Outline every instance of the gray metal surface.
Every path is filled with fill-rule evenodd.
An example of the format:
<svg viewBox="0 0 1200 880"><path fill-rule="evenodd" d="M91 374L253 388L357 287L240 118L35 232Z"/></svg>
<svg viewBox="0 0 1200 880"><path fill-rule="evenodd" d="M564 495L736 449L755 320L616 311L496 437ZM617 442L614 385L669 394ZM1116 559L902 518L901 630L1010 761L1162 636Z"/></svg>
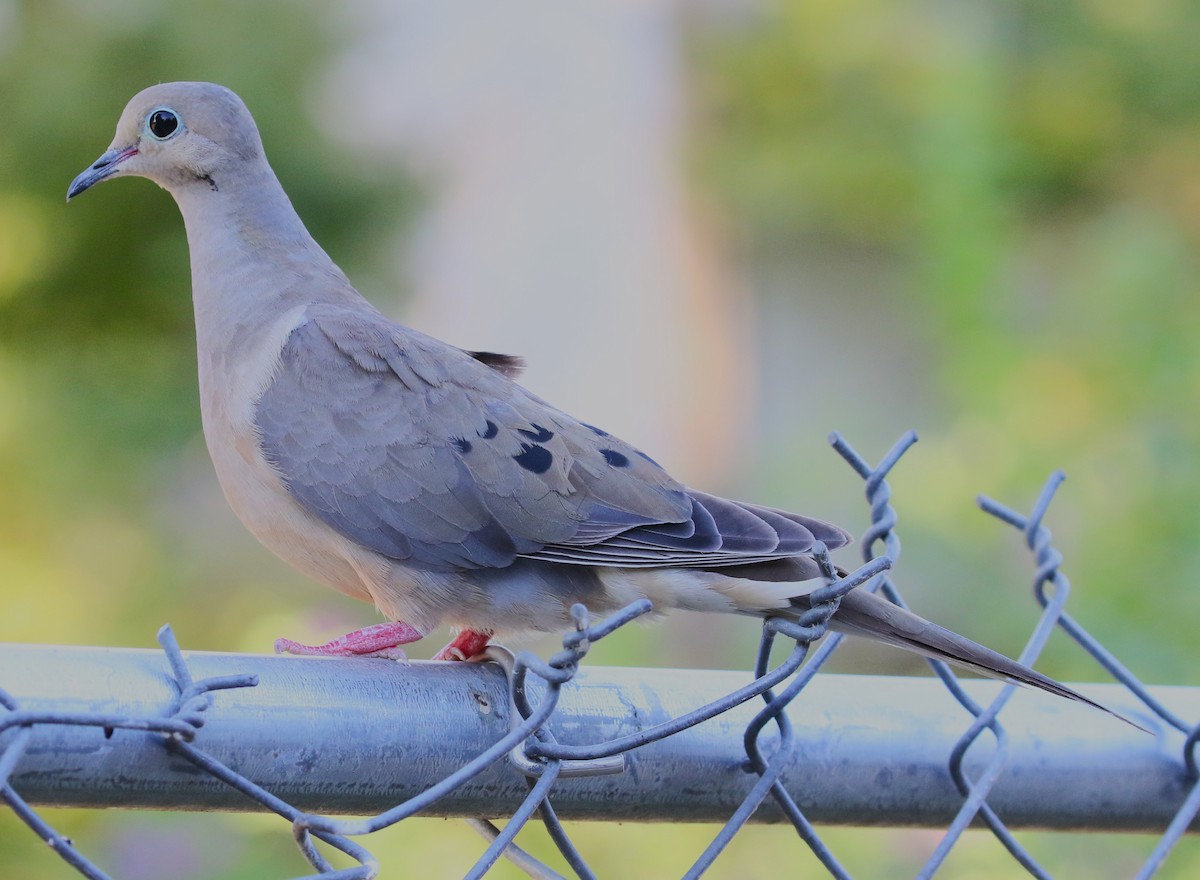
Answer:
<svg viewBox="0 0 1200 880"><path fill-rule="evenodd" d="M509 705L503 673L493 665L296 658L188 652L188 664L197 678L255 672L259 686L218 692L194 745L283 799L312 812L362 814L379 812L422 791L475 757L509 730ZM826 823L946 826L963 803L946 770L949 754L971 719L935 679L819 675L788 709L798 740L784 772L785 787L811 820ZM1125 687L1081 684L1080 690L1162 733L1150 736L1102 714L1039 693L1019 692L1003 713L1009 744L1004 773L988 796L989 803L1009 826L1162 831L1190 789L1178 766L1184 735L1137 710ZM234 810L257 808L251 801L161 747L158 733L45 724L33 728L33 739L11 782L32 804ZM745 770L744 732L762 702L754 701L693 728L630 752L625 774L558 781L553 805L562 818L661 821L725 821L758 778ZM0 683L29 711L162 714L177 694L162 652L147 650L0 645ZM635 732L728 693L750 680L744 672L588 668L567 685L549 726L560 743L594 743ZM525 777L504 760L434 804L426 816L509 816L528 793ZM1184 717L1200 717L1200 688L1152 688L1165 704ZM986 733L969 751L965 767L971 776L992 757L992 740ZM1000 689L994 682L970 681L965 689L984 704ZM753 819L777 822L783 818L774 801L767 800ZM18 731L0 734L0 753Z"/></svg>

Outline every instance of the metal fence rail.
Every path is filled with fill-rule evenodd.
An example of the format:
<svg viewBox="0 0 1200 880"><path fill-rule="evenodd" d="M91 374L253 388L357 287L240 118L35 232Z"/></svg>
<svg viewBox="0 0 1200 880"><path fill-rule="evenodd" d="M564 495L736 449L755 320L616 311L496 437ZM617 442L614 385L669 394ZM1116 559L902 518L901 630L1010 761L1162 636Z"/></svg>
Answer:
<svg viewBox="0 0 1200 880"><path fill-rule="evenodd" d="M293 658L187 652L187 668L200 680L253 672L258 686L221 693L192 745L307 813L374 814L419 794L495 743L512 725L505 674L497 665L414 662L401 670L386 660ZM836 824L946 826L963 801L946 772L946 758L963 732L963 711L935 679L831 674L818 676L786 711L795 729L795 749L783 761L782 784L812 821ZM1162 831L1187 795L1175 758L1185 737L1168 729L1157 739L1087 708L1025 690L1004 713L1011 741L1004 772L988 801L1014 827ZM742 736L758 707L744 704L687 731L628 753L624 773L560 779L552 800L563 819L723 822L757 777L747 771ZM32 803L65 807L254 810L255 802L206 774L185 773L153 733L106 735L99 726L41 724L10 784ZM19 683L14 695L30 715L102 711L123 718L161 718L169 713L178 693L162 651L9 646L0 650L0 674ZM564 689L550 724L560 740L581 746L639 733L748 684L748 676L737 672L586 667ZM505 759L436 801L422 815L497 818L512 814L528 793L524 773ZM1200 717L1200 688L1160 688L1154 692L1176 711ZM1135 712L1119 685L1085 685L1088 694ZM993 756L992 742L981 742L966 758L967 773L975 776ZM973 679L966 689L981 704L995 699L1001 684ZM778 804L766 800L750 821L778 823L785 818Z"/></svg>
<svg viewBox="0 0 1200 880"><path fill-rule="evenodd" d="M725 822L685 877L699 877L747 821L789 822L834 877L848 876L811 822L949 826L920 877L933 876L967 826L985 823L1031 876L1049 876L1011 836L1009 826L1165 831L1138 876L1151 876L1200 812L1194 748L1200 729L1183 719L1200 718L1200 688L1145 688L1063 610L1070 588L1042 520L1061 475L1053 475L1029 518L982 498L982 507L1022 531L1038 562L1034 593L1045 610L1021 660L1031 663L1055 625L1062 627L1119 682L1080 687L1156 732L1152 737L1096 712L1036 693L1013 697L1013 686L958 680L944 664L933 662L937 680L814 675L841 640L835 633L810 653L840 597L851 589L878 589L899 603L889 572L900 551L886 475L916 438L909 433L872 469L835 434L832 445L864 479L873 522L862 543L866 565L840 580L825 559L828 582L801 623L767 620L753 678L736 673L578 668L590 645L649 609L639 602L597 624L577 607L575 629L550 661L493 649L494 664L410 664L194 653L184 657L168 627L159 634L164 652L6 645L0 655L0 797L55 851L88 878L108 877L43 820L31 804L209 809L268 809L285 818L318 877L371 878L380 869L368 850L353 840L417 814L467 816L491 841L468 877L482 877L501 855L514 860L535 878L562 876L511 845L512 838L536 811L576 877L595 876L559 821L560 817ZM322 854L317 840L349 854L359 866L335 871ZM771 647L779 639L793 647L781 664L771 666ZM364 819L334 820L333 813L366 814ZM502 829L487 820L508 817Z"/></svg>

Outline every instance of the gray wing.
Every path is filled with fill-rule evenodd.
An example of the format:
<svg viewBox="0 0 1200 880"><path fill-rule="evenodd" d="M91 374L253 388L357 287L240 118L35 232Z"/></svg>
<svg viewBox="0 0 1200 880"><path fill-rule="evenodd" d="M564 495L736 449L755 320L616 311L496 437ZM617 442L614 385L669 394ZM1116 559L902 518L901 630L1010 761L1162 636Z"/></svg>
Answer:
<svg viewBox="0 0 1200 880"><path fill-rule="evenodd" d="M277 372L256 405L255 419L264 452L296 501L339 533L388 557L428 570L508 567L518 556L567 563L629 567L733 565L791 556L809 550L815 535L838 547L848 539L840 529L803 517L717 498L685 489L648 457L620 439L569 417L505 377L494 355L473 355L370 313L316 305L286 340Z"/></svg>

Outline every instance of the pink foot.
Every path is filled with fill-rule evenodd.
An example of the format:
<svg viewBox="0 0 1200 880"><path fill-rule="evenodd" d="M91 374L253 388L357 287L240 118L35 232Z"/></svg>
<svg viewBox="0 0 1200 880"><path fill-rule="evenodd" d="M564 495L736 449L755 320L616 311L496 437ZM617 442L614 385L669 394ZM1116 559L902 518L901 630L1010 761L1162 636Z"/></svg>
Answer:
<svg viewBox="0 0 1200 880"><path fill-rule="evenodd" d="M470 630L463 630L448 644L439 651L432 659L437 660L455 660L460 661L469 660L483 653L493 633Z"/></svg>
<svg viewBox="0 0 1200 880"><path fill-rule="evenodd" d="M366 656L402 660L407 659L404 651L398 646L419 640L425 635L408 624L398 621L369 626L352 632L319 646L307 646L282 637L274 642L275 653L287 653L295 655L339 656Z"/></svg>

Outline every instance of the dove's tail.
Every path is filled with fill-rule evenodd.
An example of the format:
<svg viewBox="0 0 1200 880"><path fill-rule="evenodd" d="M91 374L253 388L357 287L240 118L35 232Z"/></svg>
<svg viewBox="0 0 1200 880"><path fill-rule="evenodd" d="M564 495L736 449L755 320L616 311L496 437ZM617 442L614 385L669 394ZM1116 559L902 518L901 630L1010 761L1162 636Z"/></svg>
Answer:
<svg viewBox="0 0 1200 880"><path fill-rule="evenodd" d="M831 628L844 633L863 636L935 659L946 661L993 678L1022 684L1091 706L1143 730L1140 725L1058 682L1018 662L918 616L876 595L856 589L845 595L831 621Z"/></svg>

